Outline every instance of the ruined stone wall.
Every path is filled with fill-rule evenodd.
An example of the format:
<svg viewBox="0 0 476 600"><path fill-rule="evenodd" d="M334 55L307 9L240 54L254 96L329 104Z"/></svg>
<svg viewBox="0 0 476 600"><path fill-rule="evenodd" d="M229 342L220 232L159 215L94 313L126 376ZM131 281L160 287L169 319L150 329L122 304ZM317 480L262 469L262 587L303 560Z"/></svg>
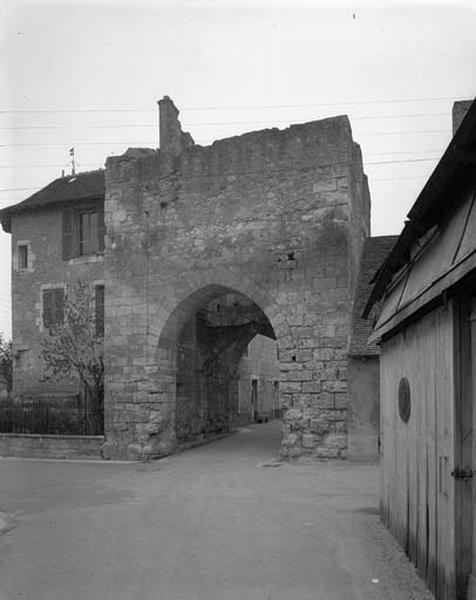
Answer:
<svg viewBox="0 0 476 600"><path fill-rule="evenodd" d="M354 142L352 152L352 161L355 167L350 178L349 192L351 196L351 210L349 236L349 243L351 250L349 253L349 269L351 294L354 298L360 264L360 259L362 252L363 242L365 238L370 237L370 220L371 214L370 195L367 176L363 172L361 148Z"/></svg>
<svg viewBox="0 0 476 600"><path fill-rule="evenodd" d="M107 453L111 456L133 457L171 452L176 442L174 431L176 396L176 344L180 329L205 302L229 289L246 295L264 311L275 333L279 347L282 403L287 409L282 450L284 455L345 456L347 411L346 352L349 331L355 262L351 257L368 227L366 201L356 195L364 193L362 166L355 158L355 149L347 117L338 117L280 130L264 130L216 142L210 147L191 146L176 156L166 151L136 150L108 159L106 173L106 333L108 362L106 386Z"/></svg>
<svg viewBox="0 0 476 600"><path fill-rule="evenodd" d="M103 255L94 255L66 260L62 260L62 207L45 207L31 212L24 212L12 215L12 331L14 362L14 395L32 395L54 393L59 394L78 391L77 386L69 381L54 381L47 383L42 381L44 374L44 365L40 355L41 340L44 336L42 294L43 290L52 287L66 287L74 284L79 280L89 283L93 286L104 282ZM18 245L28 245L29 268L20 270L18 260Z"/></svg>

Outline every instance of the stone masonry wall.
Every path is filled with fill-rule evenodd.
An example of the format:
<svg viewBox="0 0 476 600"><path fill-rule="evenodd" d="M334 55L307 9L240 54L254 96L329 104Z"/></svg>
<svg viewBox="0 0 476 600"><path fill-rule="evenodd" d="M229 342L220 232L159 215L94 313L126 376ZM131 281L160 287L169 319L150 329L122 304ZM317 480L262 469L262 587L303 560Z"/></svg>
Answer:
<svg viewBox="0 0 476 600"><path fill-rule="evenodd" d="M28 434L16 434L0 433L0 457L8 457L50 459L102 459L101 449L104 441L103 436L46 435Z"/></svg>
<svg viewBox="0 0 476 600"><path fill-rule="evenodd" d="M368 199L360 155L356 151L347 117L338 117L279 130L264 130L216 142L210 147L190 146L177 155L163 148L159 151L137 149L107 160L106 179L106 338L108 362L106 384L106 454L116 457L158 456L175 449L176 355L177 338L184 325L203 304L228 290L243 294L262 309L274 330L279 348L281 402L286 409L282 455L290 457L305 453L318 457L345 457L346 448L347 395L346 352L349 332L356 252L368 230Z"/></svg>
<svg viewBox="0 0 476 600"><path fill-rule="evenodd" d="M62 257L62 207L46 207L39 210L12 215L12 332L14 360L14 395L46 393L54 392L59 394L78 391L76 386L67 381L43 383L44 367L40 354L40 343L44 335L43 324L42 290L48 287L62 287L75 284L79 280L92 284L104 282L104 271L103 256L98 254L64 261ZM30 264L29 268L22 270L18 268L18 244L27 245Z"/></svg>

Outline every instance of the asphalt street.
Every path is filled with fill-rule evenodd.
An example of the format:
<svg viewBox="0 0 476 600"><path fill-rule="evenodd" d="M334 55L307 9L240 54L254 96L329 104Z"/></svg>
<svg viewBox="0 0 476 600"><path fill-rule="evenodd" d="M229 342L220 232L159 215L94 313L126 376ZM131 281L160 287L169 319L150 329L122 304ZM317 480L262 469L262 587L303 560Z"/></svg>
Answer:
<svg viewBox="0 0 476 600"><path fill-rule="evenodd" d="M378 494L379 478L377 466L305 461L282 463L276 458L280 437L279 422L247 427L228 437L155 462L123 464L0 459L0 600L327 600L422 600L430 597L416 573L378 519Z"/></svg>

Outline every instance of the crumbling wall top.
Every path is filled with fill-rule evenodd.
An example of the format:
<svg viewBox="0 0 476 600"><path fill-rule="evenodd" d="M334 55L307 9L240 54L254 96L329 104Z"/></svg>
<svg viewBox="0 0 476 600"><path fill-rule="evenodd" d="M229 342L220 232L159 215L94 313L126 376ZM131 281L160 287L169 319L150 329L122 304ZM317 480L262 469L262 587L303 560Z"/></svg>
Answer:
<svg viewBox="0 0 476 600"><path fill-rule="evenodd" d="M179 111L169 96L165 95L162 99L158 101L160 117L159 125L160 145L160 149L162 152L177 156L185 149L194 145L194 141L191 135L187 132L183 132L178 117Z"/></svg>

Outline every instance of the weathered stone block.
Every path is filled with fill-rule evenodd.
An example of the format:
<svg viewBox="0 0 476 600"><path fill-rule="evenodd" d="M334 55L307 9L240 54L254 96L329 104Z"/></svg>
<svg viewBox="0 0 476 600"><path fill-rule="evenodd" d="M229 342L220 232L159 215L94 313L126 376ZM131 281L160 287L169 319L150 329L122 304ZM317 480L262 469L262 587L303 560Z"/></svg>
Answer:
<svg viewBox="0 0 476 600"><path fill-rule="evenodd" d="M302 392L305 393L311 393L315 394L321 392L322 386L321 381L313 380L315 381L304 381L302 384Z"/></svg>
<svg viewBox="0 0 476 600"><path fill-rule="evenodd" d="M347 447L347 436L344 434L330 434L325 437L325 443L328 448L333 448L343 449Z"/></svg>
<svg viewBox="0 0 476 600"><path fill-rule="evenodd" d="M306 449L314 448L316 446L317 440L316 436L311 433L309 434L303 434L302 439L302 447Z"/></svg>
<svg viewBox="0 0 476 600"><path fill-rule="evenodd" d="M330 448L326 446L321 446L316 448L313 454L316 458L323 459L331 459L340 457L340 450L336 448Z"/></svg>
<svg viewBox="0 0 476 600"><path fill-rule="evenodd" d="M324 420L318 419L311 419L310 427L310 431L320 436L327 434L330 430L331 424Z"/></svg>
<svg viewBox="0 0 476 600"><path fill-rule="evenodd" d="M302 385L300 381L281 381L280 388L280 390L284 393L296 393L301 391L302 387Z"/></svg>
<svg viewBox="0 0 476 600"><path fill-rule="evenodd" d="M335 395L334 393L335 403L335 408L338 409L347 409L348 405L348 398L347 393L336 393Z"/></svg>

